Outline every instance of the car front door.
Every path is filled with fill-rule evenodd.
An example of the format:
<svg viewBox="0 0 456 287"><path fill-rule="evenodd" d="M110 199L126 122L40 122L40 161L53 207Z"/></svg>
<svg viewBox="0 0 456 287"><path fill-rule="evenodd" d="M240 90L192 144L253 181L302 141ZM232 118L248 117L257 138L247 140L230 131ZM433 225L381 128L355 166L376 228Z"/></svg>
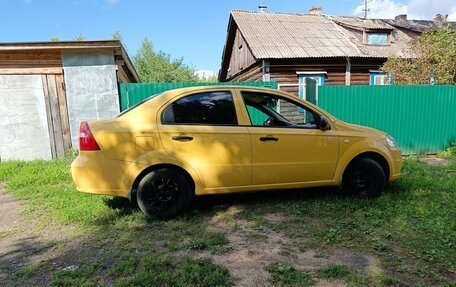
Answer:
<svg viewBox="0 0 456 287"><path fill-rule="evenodd" d="M217 193L217 189L230 187L250 185L252 176L251 155L251 142L247 127L238 125L239 119L236 110L236 105L241 108L234 98L232 92L228 91L211 91L182 95L168 103L160 109L157 121L159 125L160 137L165 150L172 156L192 167L196 172L205 187L205 192Z"/></svg>
<svg viewBox="0 0 456 287"><path fill-rule="evenodd" d="M319 127L320 115L305 105L282 96L271 93L241 91L242 98L245 106L244 112L248 114L252 125L248 128L250 133L252 142L252 155L253 171L252 184L256 185L294 183L303 183L331 181L336 167L338 152L338 145L337 132L332 129L322 131Z"/></svg>

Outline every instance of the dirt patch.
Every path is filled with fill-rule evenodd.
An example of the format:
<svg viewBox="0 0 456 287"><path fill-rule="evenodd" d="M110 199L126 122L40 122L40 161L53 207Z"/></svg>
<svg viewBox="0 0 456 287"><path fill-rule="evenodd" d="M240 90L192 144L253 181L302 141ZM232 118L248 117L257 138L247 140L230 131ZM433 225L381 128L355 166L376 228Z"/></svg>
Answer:
<svg viewBox="0 0 456 287"><path fill-rule="evenodd" d="M420 161L429 165L436 166L448 166L449 164L449 160L447 159L441 158L434 155L428 155L421 158Z"/></svg>
<svg viewBox="0 0 456 287"><path fill-rule="evenodd" d="M292 240L283 233L270 230L266 230L259 232L253 228L251 223L242 222L236 224L237 228L225 234L229 242L230 252L223 254L219 254L215 255L207 252L198 256L211 257L215 263L227 267L235 279L236 286L273 286L267 282L269 275L265 268L267 265L273 262L288 262L298 269L308 271L314 274L317 269L330 264L343 264L359 270L366 273L381 273L380 262L374 257L361 254L355 254L347 249L337 249L331 250L323 257L319 256L317 250L308 250L304 252L300 252L296 246L300 243L299 240ZM319 280L316 286L344 286L344 282L334 281ZM264 218L271 222L281 222L285 217L281 214L268 214Z"/></svg>
<svg viewBox="0 0 456 287"><path fill-rule="evenodd" d="M64 253L66 248L68 248L72 245L77 244L78 240L74 240L73 226L50 226L38 231L35 228L35 222L31 219L26 219L20 214L23 208L21 204L8 194L0 182L0 230L1 234L0 247L0 286L16 286L20 285L13 274L20 269L26 266L39 264L44 261L51 261ZM39 286L46 285L50 275L44 277L36 278L33 285ZM60 268L60 266L55 266L55 268Z"/></svg>
<svg viewBox="0 0 456 287"><path fill-rule="evenodd" d="M21 207L10 195L9 196L4 188L3 183L0 183L0 207L1 205L0 212L0 233L10 233L14 231L14 229L18 227L19 223L18 216Z"/></svg>
<svg viewBox="0 0 456 287"><path fill-rule="evenodd" d="M284 214L280 213L269 213L265 215L264 214L264 218L271 223L279 223L285 220L286 216Z"/></svg>

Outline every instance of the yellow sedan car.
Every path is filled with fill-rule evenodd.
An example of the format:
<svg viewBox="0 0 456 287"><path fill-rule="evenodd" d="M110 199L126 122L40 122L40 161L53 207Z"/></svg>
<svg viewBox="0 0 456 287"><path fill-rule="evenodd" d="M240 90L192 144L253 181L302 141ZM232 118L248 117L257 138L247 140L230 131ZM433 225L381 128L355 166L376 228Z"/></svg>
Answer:
<svg viewBox="0 0 456 287"><path fill-rule="evenodd" d="M80 153L72 164L72 176L78 190L82 192L132 198L136 198L139 206L144 213L153 218L171 218L189 209L193 198L201 195L337 185L351 194L363 197L374 197L380 195L385 184L399 177L402 161L401 152L392 137L375 129L345 123L314 105L286 92L268 89L233 86L197 87L172 90L152 97L127 110L114 119L81 123L79 143Z"/></svg>

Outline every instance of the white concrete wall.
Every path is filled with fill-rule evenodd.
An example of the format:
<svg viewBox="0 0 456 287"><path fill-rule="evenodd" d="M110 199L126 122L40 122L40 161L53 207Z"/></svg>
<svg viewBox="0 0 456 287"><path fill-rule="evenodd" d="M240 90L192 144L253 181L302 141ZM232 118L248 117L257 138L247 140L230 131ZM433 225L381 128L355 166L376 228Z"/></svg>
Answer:
<svg viewBox="0 0 456 287"><path fill-rule="evenodd" d="M109 119L119 114L120 110L116 71L116 66L114 60L114 56L112 51L100 52L92 52L88 53L78 52L64 52L62 57L68 109L72 144L74 148L78 148L78 142L79 122L85 120Z"/></svg>
<svg viewBox="0 0 456 287"><path fill-rule="evenodd" d="M0 75L0 156L1 160L15 160L50 159L52 158L48 128L45 103L42 80L40 75Z"/></svg>

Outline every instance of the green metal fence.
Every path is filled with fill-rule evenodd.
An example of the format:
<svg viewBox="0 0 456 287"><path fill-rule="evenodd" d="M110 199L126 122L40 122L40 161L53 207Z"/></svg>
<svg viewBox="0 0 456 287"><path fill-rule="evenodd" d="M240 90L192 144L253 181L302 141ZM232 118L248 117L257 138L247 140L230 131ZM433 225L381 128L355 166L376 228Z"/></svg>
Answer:
<svg viewBox="0 0 456 287"><path fill-rule="evenodd" d="M200 86L208 86L231 85L253 86L258 87L264 87L268 88L277 89L277 82L227 82L221 83L181 82L179 83L129 83L120 85L120 95L121 109L122 111L153 95L169 90L187 87Z"/></svg>
<svg viewBox="0 0 456 287"><path fill-rule="evenodd" d="M358 124L373 127L389 133L397 140L399 146L405 154L420 153L432 153L440 151L456 141L456 86L324 86L319 88L318 102L321 107L340 119L350 123Z"/></svg>

